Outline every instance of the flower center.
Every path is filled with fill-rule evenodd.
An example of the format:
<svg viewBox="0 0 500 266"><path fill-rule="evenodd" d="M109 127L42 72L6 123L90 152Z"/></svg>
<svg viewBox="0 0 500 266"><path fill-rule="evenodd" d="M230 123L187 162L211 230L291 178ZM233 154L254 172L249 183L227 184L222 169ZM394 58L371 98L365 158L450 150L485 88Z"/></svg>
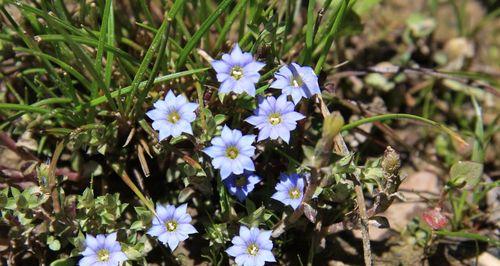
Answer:
<svg viewBox="0 0 500 266"><path fill-rule="evenodd" d="M178 225L179 224L175 221L172 220L165 222L165 226L168 232L172 232L175 231Z"/></svg>
<svg viewBox="0 0 500 266"><path fill-rule="evenodd" d="M273 114L269 115L268 120L271 125L276 125L280 123L281 123L282 119L281 118L281 114L277 113L271 113Z"/></svg>
<svg viewBox="0 0 500 266"><path fill-rule="evenodd" d="M243 69L239 66L235 66L233 67L232 68L230 74L235 80L238 80L242 78L243 76Z"/></svg>
<svg viewBox="0 0 500 266"><path fill-rule="evenodd" d="M234 146L229 146L226 150L226 156L231 159L235 159L238 155L239 153L238 149Z"/></svg>
<svg viewBox="0 0 500 266"><path fill-rule="evenodd" d="M242 187L246 185L247 183L247 178L245 176L242 176L238 177L235 181L235 185L238 187Z"/></svg>
<svg viewBox="0 0 500 266"><path fill-rule="evenodd" d="M302 87L303 83L303 81L301 77L297 75L296 77L295 74L292 78L291 82L290 82L293 87L298 88Z"/></svg>
<svg viewBox="0 0 500 266"><path fill-rule="evenodd" d="M253 256L257 255L258 251L259 251L259 247L255 244L254 243L250 245L247 248L248 255L249 254Z"/></svg>
<svg viewBox="0 0 500 266"><path fill-rule="evenodd" d="M106 262L108 261L110 257L110 253L109 250L105 249L100 249L102 250L99 250L97 254L98 260L102 262Z"/></svg>
<svg viewBox="0 0 500 266"><path fill-rule="evenodd" d="M296 187L293 188L288 191L288 192L291 199L297 199L299 198L301 194L300 190Z"/></svg>
<svg viewBox="0 0 500 266"><path fill-rule="evenodd" d="M168 116L168 121L172 123L173 124L174 124L180 120L180 116L178 112L176 111L172 111Z"/></svg>

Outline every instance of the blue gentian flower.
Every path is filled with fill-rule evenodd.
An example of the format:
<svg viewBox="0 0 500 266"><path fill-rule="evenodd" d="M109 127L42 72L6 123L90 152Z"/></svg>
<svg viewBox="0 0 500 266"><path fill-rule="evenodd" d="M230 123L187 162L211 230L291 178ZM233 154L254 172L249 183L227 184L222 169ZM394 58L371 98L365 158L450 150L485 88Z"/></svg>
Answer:
<svg viewBox="0 0 500 266"><path fill-rule="evenodd" d="M122 252L120 243L116 241L117 235L116 232L107 235L101 234L95 237L89 234L86 235L85 243L86 249L80 254L84 256L78 263L81 266L115 266L120 264L128 259L124 252Z"/></svg>
<svg viewBox="0 0 500 266"><path fill-rule="evenodd" d="M301 66L295 63L291 63L290 65L282 66L279 70L275 75L276 80L269 86L272 88L281 89L283 94L287 95L291 95L294 103L296 104L303 98L309 98L313 95L320 94L320 90L317 77L312 68L307 66Z"/></svg>
<svg viewBox="0 0 500 266"><path fill-rule="evenodd" d="M296 128L297 121L306 117L299 113L294 111L294 103L287 101L287 96L283 94L277 99L271 96L266 98L261 101L253 116L251 116L245 120L259 129L258 142L267 138L276 139L279 137L287 143L289 142L290 132Z"/></svg>
<svg viewBox="0 0 500 266"><path fill-rule="evenodd" d="M230 54L222 54L222 60L214 60L210 63L217 73L217 80L222 83L219 89L219 93L227 94L232 91L237 94L245 92L252 97L255 96L255 83L259 82L260 76L259 72L266 64L254 60L252 54L247 52L242 52L238 44L235 44L233 49Z"/></svg>
<svg viewBox="0 0 500 266"><path fill-rule="evenodd" d="M220 137L216 137L211 140L212 146L205 148L203 151L213 159L212 164L216 169L220 169L221 180L226 179L230 174L234 174L238 175L243 173L244 170L255 171L254 163L251 158L254 154L255 148L252 144L255 139L255 135L242 135L241 131L235 129L233 130L226 126L224 126Z"/></svg>
<svg viewBox="0 0 500 266"><path fill-rule="evenodd" d="M192 220L191 216L187 213L187 204L183 204L177 208L173 205L163 205L157 204L156 209L157 217L154 217L152 221L152 227L147 232L147 234L157 237L164 245L169 247L173 252L180 242L186 240L189 234L193 234L199 232L190 223Z"/></svg>
<svg viewBox="0 0 500 266"><path fill-rule="evenodd" d="M275 186L276 191L271 198L279 201L286 205L290 205L294 210L298 208L302 201L304 194L304 179L298 174L294 173L289 175L282 173L280 176L280 182Z"/></svg>
<svg viewBox="0 0 500 266"><path fill-rule="evenodd" d="M173 92L169 91L164 100L158 100L154 105L155 109L149 111L145 114L153 120L152 126L154 129L159 131L159 141L160 141L170 136L176 137L180 136L182 132L193 135L191 124L196 118L194 111L198 108L198 104L194 103L188 102L185 96L181 95L175 96Z"/></svg>
<svg viewBox="0 0 500 266"><path fill-rule="evenodd" d="M233 246L229 247L226 251L228 255L235 257L235 261L238 265L251 266L263 266L267 262L277 262L272 252L273 244L270 238L272 231L267 231L256 228L252 228L250 229L244 226L241 226L239 232L239 236L233 237L232 242Z"/></svg>
<svg viewBox="0 0 500 266"><path fill-rule="evenodd" d="M239 201L244 201L247 196L254 188L257 183L262 179L254 173L249 171L244 171L244 173L240 175L231 175L223 181L226 186L231 194L237 197Z"/></svg>

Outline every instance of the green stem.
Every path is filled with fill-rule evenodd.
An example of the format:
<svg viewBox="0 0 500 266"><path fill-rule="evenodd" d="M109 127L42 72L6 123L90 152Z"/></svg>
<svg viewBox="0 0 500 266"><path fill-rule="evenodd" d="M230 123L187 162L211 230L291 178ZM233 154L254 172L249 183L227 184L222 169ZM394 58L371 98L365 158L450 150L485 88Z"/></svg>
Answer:
<svg viewBox="0 0 500 266"><path fill-rule="evenodd" d="M420 121L433 126L446 133L450 135L454 139L458 141L462 144L469 145L459 136L460 135L449 128L439 123L423 117L407 114L398 113L396 114L386 114L369 117L358 120L345 125L342 127L341 131L347 131L360 126L364 124L383 121L387 120L400 119L407 119Z"/></svg>

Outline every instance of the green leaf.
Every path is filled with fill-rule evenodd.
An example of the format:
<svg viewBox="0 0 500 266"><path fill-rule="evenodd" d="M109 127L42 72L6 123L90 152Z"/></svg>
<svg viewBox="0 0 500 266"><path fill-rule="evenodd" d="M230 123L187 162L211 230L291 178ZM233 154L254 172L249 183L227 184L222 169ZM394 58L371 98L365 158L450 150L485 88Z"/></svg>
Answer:
<svg viewBox="0 0 500 266"><path fill-rule="evenodd" d="M321 53L320 57L317 62L315 69L315 73L317 74L321 71L326 60L327 56L335 38L337 37L337 34L341 28L344 17L348 10L350 0L343 0L339 9L336 15L333 25L326 36L325 44Z"/></svg>
<svg viewBox="0 0 500 266"><path fill-rule="evenodd" d="M308 3L307 15L306 30L305 50L303 60L303 64L304 64L308 65L310 61L312 56L311 56L313 48L314 34L314 22L315 24L314 14L316 1L314 0L309 0Z"/></svg>
<svg viewBox="0 0 500 266"><path fill-rule="evenodd" d="M500 241L493 239L489 237L473 233L465 232L461 231L455 232L444 230L436 230L435 233L442 236L459 237L487 242L497 246L500 245Z"/></svg>
<svg viewBox="0 0 500 266"><path fill-rule="evenodd" d="M477 184L481 178L483 173L483 164L478 163L469 161L460 161L451 166L450 172L450 182L457 185L465 182L473 186Z"/></svg>
<svg viewBox="0 0 500 266"><path fill-rule="evenodd" d="M74 266L76 264L74 259L72 258L61 258L63 259L58 259L50 263L50 266Z"/></svg>
<svg viewBox="0 0 500 266"><path fill-rule="evenodd" d="M61 246L61 245L60 241L53 236L48 236L47 241L47 243L50 249L54 251L56 251L60 250Z"/></svg>
<svg viewBox="0 0 500 266"><path fill-rule="evenodd" d="M159 77L154 80L154 84L160 83L181 77L190 75L202 72L207 70L210 68L202 68L200 69L196 69L185 71L175 73ZM78 111L82 110L83 108L87 106L91 107L96 106L102 103L107 102L107 98L105 96L101 96L92 100L88 104L80 105L75 108ZM132 90L132 86L128 86L112 92L111 95L113 98L130 93ZM139 83L139 88L146 86L146 81ZM1 109L1 104L0 107Z"/></svg>

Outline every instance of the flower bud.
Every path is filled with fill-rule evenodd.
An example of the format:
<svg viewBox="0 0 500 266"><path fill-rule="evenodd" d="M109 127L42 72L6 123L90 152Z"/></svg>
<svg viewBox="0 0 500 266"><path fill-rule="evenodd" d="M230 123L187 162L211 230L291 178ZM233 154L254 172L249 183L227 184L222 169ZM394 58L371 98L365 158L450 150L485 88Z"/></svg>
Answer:
<svg viewBox="0 0 500 266"><path fill-rule="evenodd" d="M384 152L384 156L382 162L382 167L385 172L391 174L395 174L399 169L401 164L399 155L392 147L388 146Z"/></svg>

